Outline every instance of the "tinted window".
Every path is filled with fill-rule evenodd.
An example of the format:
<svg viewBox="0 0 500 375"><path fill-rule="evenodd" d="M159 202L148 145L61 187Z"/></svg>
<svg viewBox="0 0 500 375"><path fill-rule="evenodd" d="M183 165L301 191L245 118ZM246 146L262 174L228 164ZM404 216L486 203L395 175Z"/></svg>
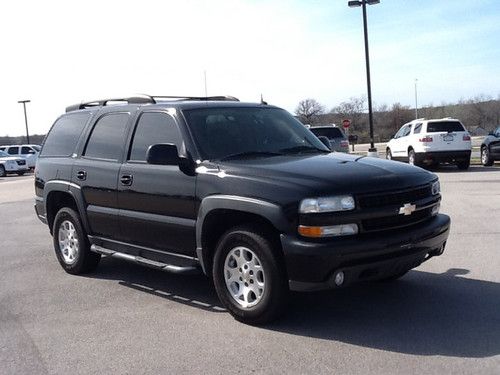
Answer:
<svg viewBox="0 0 500 375"><path fill-rule="evenodd" d="M66 115L57 120L50 131L45 140L40 155L53 157L56 156L69 156L74 153L74 151L81 133L87 122L90 115L89 113L80 113L76 114Z"/></svg>
<svg viewBox="0 0 500 375"><path fill-rule="evenodd" d="M460 122L456 121L441 121L439 122L429 122L427 125L427 131L428 133L437 132L459 132L464 131L464 129Z"/></svg>
<svg viewBox="0 0 500 375"><path fill-rule="evenodd" d="M13 155L17 155L19 152L19 147L15 146L17 147L9 147L7 152L9 153L7 154Z"/></svg>
<svg viewBox="0 0 500 375"><path fill-rule="evenodd" d="M400 137L404 137L410 134L411 126L412 125L406 125L405 127L401 129L402 130L398 133L400 133Z"/></svg>
<svg viewBox="0 0 500 375"><path fill-rule="evenodd" d="M35 153L33 149L30 147L23 146L21 149L21 154L26 154Z"/></svg>
<svg viewBox="0 0 500 375"><path fill-rule="evenodd" d="M331 128L324 127L326 128L317 128L309 129L317 136L324 136L330 139L337 138L344 138L344 134L342 132L339 128L335 128L329 127Z"/></svg>
<svg viewBox="0 0 500 375"><path fill-rule="evenodd" d="M120 159L124 148L125 139L127 124L129 117L129 113L110 113L100 118L94 127L88 141L84 155L88 157L107 159L116 161Z"/></svg>
<svg viewBox="0 0 500 375"><path fill-rule="evenodd" d="M181 138L174 119L170 115L163 113L143 113L140 117L134 134L129 160L146 161L146 152L150 145L161 143L173 143L179 148L181 142Z"/></svg>
<svg viewBox="0 0 500 375"><path fill-rule="evenodd" d="M415 134L419 134L421 131L422 127L422 123L419 123L415 125L413 133Z"/></svg>

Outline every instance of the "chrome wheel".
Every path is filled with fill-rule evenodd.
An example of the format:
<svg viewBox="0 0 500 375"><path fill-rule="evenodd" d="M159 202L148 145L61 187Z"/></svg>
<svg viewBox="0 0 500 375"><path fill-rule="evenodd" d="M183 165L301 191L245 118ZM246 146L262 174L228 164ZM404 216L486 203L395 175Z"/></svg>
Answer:
<svg viewBox="0 0 500 375"><path fill-rule="evenodd" d="M415 155L413 151L410 151L409 154L409 160L408 160L410 165L415 165Z"/></svg>
<svg viewBox="0 0 500 375"><path fill-rule="evenodd" d="M488 163L488 151L486 147L485 146L482 150L481 157L482 164L485 165Z"/></svg>
<svg viewBox="0 0 500 375"><path fill-rule="evenodd" d="M243 308L249 308L258 304L263 296L265 289L265 281L264 272L261 261L253 251L245 247L240 246L230 250L226 257L224 264L224 279L228 290L232 298Z"/></svg>
<svg viewBox="0 0 500 375"><path fill-rule="evenodd" d="M74 224L70 221L66 220L61 223L59 227L58 234L59 249L63 259L66 264L73 264L77 260L79 253L79 245L78 236Z"/></svg>
<svg viewBox="0 0 500 375"><path fill-rule="evenodd" d="M387 148L386 153L386 159L388 160L392 160L392 154L389 148L388 150Z"/></svg>

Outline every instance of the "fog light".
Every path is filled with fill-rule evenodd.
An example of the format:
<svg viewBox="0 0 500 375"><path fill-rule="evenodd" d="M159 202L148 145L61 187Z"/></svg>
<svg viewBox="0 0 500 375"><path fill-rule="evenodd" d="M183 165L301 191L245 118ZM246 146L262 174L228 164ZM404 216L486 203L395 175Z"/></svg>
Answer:
<svg viewBox="0 0 500 375"><path fill-rule="evenodd" d="M439 212L440 207L440 203L437 203L436 205L432 207L431 216L434 216L438 214Z"/></svg>
<svg viewBox="0 0 500 375"><path fill-rule="evenodd" d="M344 282L344 273L343 271L339 271L335 274L334 281L336 286L341 286Z"/></svg>

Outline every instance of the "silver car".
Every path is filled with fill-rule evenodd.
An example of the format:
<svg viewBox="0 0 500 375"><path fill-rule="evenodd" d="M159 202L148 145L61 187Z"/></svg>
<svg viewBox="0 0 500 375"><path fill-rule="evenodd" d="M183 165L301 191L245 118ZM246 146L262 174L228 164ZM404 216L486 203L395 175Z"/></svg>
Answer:
<svg viewBox="0 0 500 375"><path fill-rule="evenodd" d="M349 153L349 142L347 137L341 128L335 126L329 125L331 126L320 126L310 127L310 130L318 137L323 136L329 139L330 145L330 149L333 151Z"/></svg>

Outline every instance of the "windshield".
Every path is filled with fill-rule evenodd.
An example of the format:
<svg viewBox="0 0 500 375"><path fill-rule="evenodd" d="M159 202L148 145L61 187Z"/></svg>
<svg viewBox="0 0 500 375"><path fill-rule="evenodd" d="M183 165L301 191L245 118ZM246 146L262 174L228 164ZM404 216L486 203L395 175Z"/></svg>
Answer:
<svg viewBox="0 0 500 375"><path fill-rule="evenodd" d="M276 108L265 108L259 107L248 108L244 107L238 108L231 107L229 108L203 108L184 111L185 117L202 157L208 160L229 158L237 156L254 157L270 157L287 153L318 152L330 152L306 127L284 110Z"/></svg>
<svg viewBox="0 0 500 375"><path fill-rule="evenodd" d="M329 139L339 138L343 138L345 137L341 130L339 128L329 127L325 127L323 128L311 128L310 130L317 136L324 136L328 138Z"/></svg>
<svg viewBox="0 0 500 375"><path fill-rule="evenodd" d="M0 150L0 157L7 157L11 156L9 154L5 152Z"/></svg>

